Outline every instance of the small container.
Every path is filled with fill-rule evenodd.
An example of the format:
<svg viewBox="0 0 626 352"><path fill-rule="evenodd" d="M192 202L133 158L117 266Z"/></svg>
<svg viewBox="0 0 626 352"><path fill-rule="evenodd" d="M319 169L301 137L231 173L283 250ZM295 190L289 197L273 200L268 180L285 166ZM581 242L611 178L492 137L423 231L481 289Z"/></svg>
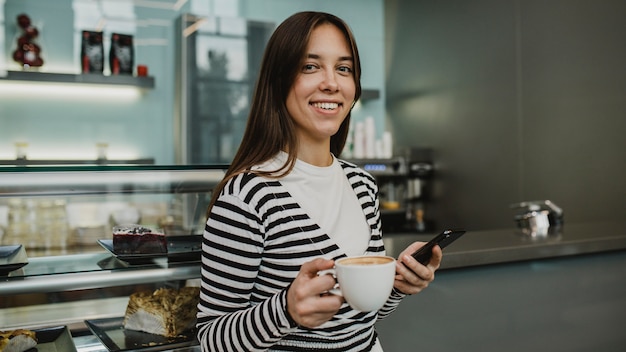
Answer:
<svg viewBox="0 0 626 352"><path fill-rule="evenodd" d="M26 142L16 142L15 145L16 155L16 159L19 160L23 160L27 159L27 153L28 145L30 145Z"/></svg>
<svg viewBox="0 0 626 352"><path fill-rule="evenodd" d="M97 159L100 160L106 160L107 158L107 152L109 145L108 143L100 142L101 143L96 143L97 155Z"/></svg>
<svg viewBox="0 0 626 352"><path fill-rule="evenodd" d="M148 75L148 67L145 65L138 65L137 68L137 76L140 77L147 77Z"/></svg>

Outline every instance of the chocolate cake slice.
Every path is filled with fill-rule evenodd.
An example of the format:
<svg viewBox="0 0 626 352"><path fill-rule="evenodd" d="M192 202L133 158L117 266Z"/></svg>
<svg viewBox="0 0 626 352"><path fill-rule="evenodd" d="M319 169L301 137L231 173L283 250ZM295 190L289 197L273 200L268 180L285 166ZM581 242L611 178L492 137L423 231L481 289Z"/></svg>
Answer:
<svg viewBox="0 0 626 352"><path fill-rule="evenodd" d="M127 225L123 226L118 226L114 227L113 236L113 249L116 254L154 254L167 253L167 243L166 236L162 233L153 230L149 228L138 225Z"/></svg>

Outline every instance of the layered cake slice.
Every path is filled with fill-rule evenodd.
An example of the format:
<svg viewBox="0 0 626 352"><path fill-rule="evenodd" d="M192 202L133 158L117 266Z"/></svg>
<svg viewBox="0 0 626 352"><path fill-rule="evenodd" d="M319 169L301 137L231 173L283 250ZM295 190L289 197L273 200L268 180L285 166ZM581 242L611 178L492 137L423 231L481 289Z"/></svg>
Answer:
<svg viewBox="0 0 626 352"><path fill-rule="evenodd" d="M153 230L149 228L138 225L125 225L123 226L116 226L113 230L113 249L116 254L152 254L167 253L167 243L166 236L162 232Z"/></svg>
<svg viewBox="0 0 626 352"><path fill-rule="evenodd" d="M141 331L153 334L169 337L175 337L195 326L196 322L197 306L199 302L199 287L184 287L179 290L164 288L160 288L153 292L147 291L141 291L134 293L130 296L125 315L123 324L125 329Z"/></svg>

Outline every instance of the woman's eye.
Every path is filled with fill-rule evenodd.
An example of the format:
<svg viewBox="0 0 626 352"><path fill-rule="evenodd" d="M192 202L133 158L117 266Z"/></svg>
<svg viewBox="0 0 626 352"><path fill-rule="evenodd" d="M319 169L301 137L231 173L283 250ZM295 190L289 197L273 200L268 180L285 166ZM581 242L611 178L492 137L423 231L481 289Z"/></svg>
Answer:
<svg viewBox="0 0 626 352"><path fill-rule="evenodd" d="M303 71L306 72L315 70L316 66L312 64L305 64L303 68Z"/></svg>
<svg viewBox="0 0 626 352"><path fill-rule="evenodd" d="M348 66L341 66L338 68L338 72L339 71L343 73L348 74L352 72L352 68Z"/></svg>

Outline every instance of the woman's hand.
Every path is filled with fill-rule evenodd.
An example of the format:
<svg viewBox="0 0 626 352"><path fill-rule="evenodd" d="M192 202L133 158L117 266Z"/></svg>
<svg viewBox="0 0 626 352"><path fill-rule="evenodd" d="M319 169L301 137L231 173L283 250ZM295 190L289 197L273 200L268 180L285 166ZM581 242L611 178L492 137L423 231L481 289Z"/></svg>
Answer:
<svg viewBox="0 0 626 352"><path fill-rule="evenodd" d="M435 272L439 267L442 259L442 252L439 246L435 246L432 251L432 257L426 265L422 265L410 255L426 243L424 242L414 242L399 255L396 265L396 274L394 287L401 292L409 295L421 292L424 289L434 280Z"/></svg>
<svg viewBox="0 0 626 352"><path fill-rule="evenodd" d="M327 291L333 288L335 284L335 278L331 275L318 275L319 271L330 269L334 267L334 261L319 258L303 264L297 276L292 283L287 293L287 309L288 313L297 324L304 327L313 328L319 326L332 318L338 311L344 301L343 297L336 295L328 294Z"/></svg>

